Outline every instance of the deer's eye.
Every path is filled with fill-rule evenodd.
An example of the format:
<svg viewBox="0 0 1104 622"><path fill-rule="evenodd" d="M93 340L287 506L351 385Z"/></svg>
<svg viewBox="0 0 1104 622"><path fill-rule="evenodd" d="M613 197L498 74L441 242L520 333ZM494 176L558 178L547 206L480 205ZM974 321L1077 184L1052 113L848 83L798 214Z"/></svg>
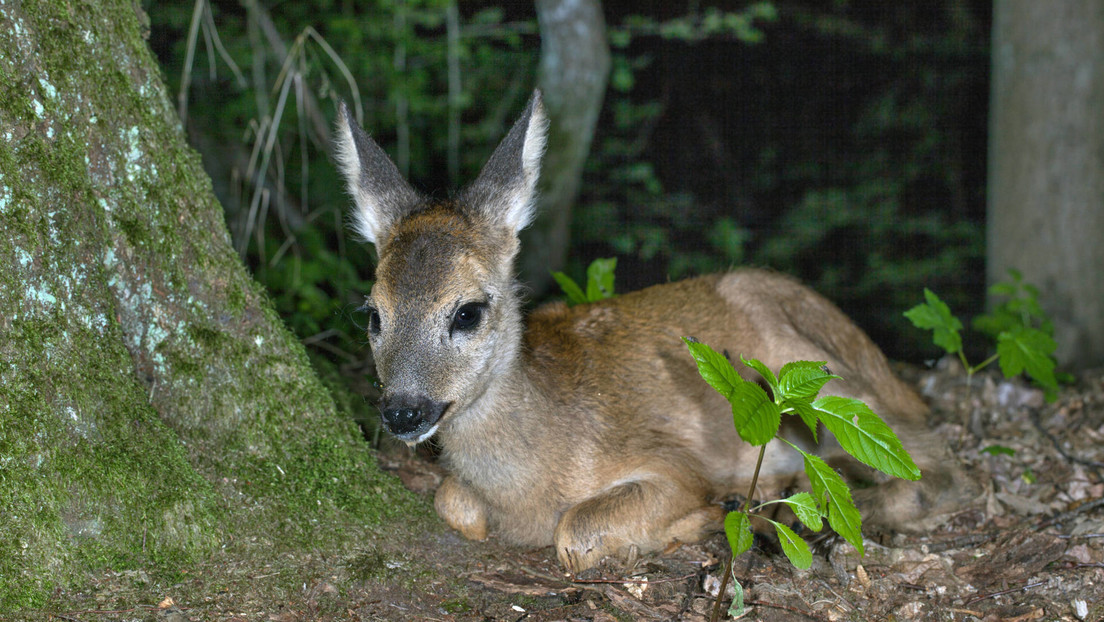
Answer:
<svg viewBox="0 0 1104 622"><path fill-rule="evenodd" d="M368 308L369 316L369 332L373 335L379 335L381 328L381 319L377 309L370 307Z"/></svg>
<svg viewBox="0 0 1104 622"><path fill-rule="evenodd" d="M450 329L450 334L454 331L470 331L475 329L480 323L486 303L476 302L463 304L455 313L453 317Z"/></svg>

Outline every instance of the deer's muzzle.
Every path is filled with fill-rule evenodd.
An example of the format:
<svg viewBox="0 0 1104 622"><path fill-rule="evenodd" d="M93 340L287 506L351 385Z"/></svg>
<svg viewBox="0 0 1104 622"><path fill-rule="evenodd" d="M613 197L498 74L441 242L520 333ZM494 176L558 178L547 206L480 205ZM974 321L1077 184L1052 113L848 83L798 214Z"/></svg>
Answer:
<svg viewBox="0 0 1104 622"><path fill-rule="evenodd" d="M417 396L405 394L399 394L392 396L384 396L379 405L383 424L388 431L401 440L414 443L426 440L436 431L436 425L449 404L432 400L424 396Z"/></svg>

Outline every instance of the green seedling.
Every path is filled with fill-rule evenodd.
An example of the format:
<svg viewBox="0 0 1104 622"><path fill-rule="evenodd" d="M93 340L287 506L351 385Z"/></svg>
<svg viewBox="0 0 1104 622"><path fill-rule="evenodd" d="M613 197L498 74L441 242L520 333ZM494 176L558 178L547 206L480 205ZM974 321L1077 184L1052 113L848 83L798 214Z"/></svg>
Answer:
<svg viewBox="0 0 1104 622"><path fill-rule="evenodd" d="M969 363L964 352L961 334L963 324L940 298L928 289L924 290L925 302L906 311L904 315L918 328L933 330L933 342L949 353L958 357L966 371L968 385L972 380L973 375L996 360L1005 378L1010 378L1024 373L1043 389L1046 401L1055 401L1058 391L1058 377L1055 372L1056 360L1054 355L1057 345L1053 337L1053 325L1038 303L1038 290L1030 284L1023 283L1020 272L1010 270L1012 281L995 284L989 290L990 294L1006 298L989 313L976 317L972 327L996 340L996 352L975 366Z"/></svg>
<svg viewBox="0 0 1104 622"><path fill-rule="evenodd" d="M617 262L616 258L601 258L593 260L587 270L587 278L585 290L569 276L562 272L552 272L553 277L567 296L567 305L572 306L594 302L614 296L614 272Z"/></svg>
<svg viewBox="0 0 1104 622"><path fill-rule="evenodd" d="M995 456L999 455L1014 456L1016 452L1011 448L997 444L994 444L986 447L979 452L982 453Z"/></svg>
<svg viewBox="0 0 1104 622"><path fill-rule="evenodd" d="M812 555L807 543L787 526L759 514L761 508L778 503L787 505L803 525L812 531L820 532L825 518L832 529L863 554L860 513L853 503L850 490L843 478L818 456L806 452L778 434L783 415L797 415L817 438L819 423L834 435L843 449L861 462L890 475L911 480L920 479L920 471L893 432L866 404L858 400L836 396L816 397L829 380L840 379L827 369L824 361L795 361L782 366L777 375L759 360L741 358L742 363L758 372L770 389L771 395L757 384L743 379L726 357L692 338L684 338L702 378L730 402L735 427L742 440L761 448L744 509L728 513L723 526L734 558L752 547L751 518L774 527L784 553L797 568L811 567ZM769 501L752 506L757 481L767 444L775 438L801 454L812 492L800 492L785 499ZM726 584L731 571L731 558L722 581ZM722 583L715 614L724 590Z"/></svg>

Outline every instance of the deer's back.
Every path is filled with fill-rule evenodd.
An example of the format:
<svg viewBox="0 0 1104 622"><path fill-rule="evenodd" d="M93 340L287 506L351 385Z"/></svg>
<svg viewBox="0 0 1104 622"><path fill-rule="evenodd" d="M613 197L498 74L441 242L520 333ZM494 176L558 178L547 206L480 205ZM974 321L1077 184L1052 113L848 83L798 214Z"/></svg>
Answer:
<svg viewBox="0 0 1104 622"><path fill-rule="evenodd" d="M530 315L526 338L527 360L533 377L556 402L555 413L548 413L548 423L564 422L564 435L574 426L602 436L599 444L613 456L641 456L642 463L664 457L688 469L701 471L714 488L729 488L751 476L755 457L736 436L728 403L702 380L681 337L693 337L727 355L746 379L757 380L757 375L740 364L739 357L759 359L776 372L784 363L795 360L825 360L832 372L845 378L825 386L825 392L861 398L895 426L923 426L926 408L913 391L895 377L881 351L841 311L823 297L786 276L763 270L746 269L659 285L595 303L570 308L559 302L541 308ZM773 452L781 461L766 468L781 473L800 470L800 463L792 464L793 452Z"/></svg>

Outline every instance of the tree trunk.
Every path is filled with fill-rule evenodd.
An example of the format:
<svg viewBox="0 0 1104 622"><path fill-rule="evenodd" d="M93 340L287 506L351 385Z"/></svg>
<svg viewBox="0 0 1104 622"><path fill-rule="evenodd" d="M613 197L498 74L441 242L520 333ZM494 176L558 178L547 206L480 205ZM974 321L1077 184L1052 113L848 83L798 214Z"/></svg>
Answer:
<svg viewBox="0 0 1104 622"><path fill-rule="evenodd" d="M1020 270L1027 281L1039 287L1041 302L1054 321L1059 363L1079 367L1104 364L1104 86L1104 3L1093 0L996 0L992 45L993 67L989 165L988 242L988 282L1006 280L1009 267Z"/></svg>
<svg viewBox="0 0 1104 622"><path fill-rule="evenodd" d="M522 235L523 245L521 272L523 280L538 294L551 284L550 271L561 269L565 261L570 238L571 209L578 192L581 174L590 146L608 80L610 56L601 6L599 0L536 0L542 45L539 81L550 120L547 152L542 164L537 221Z"/></svg>
<svg viewBox="0 0 1104 622"><path fill-rule="evenodd" d="M99 2L7 2L0 11L0 428L0 611L41 605L53 591L81 581L87 571L102 568L173 567L251 533L282 542L320 542L333 524L373 525L409 512L408 497L378 472L354 425L336 412L332 399L311 370L303 348L284 327L232 251L221 211L195 153L188 148L144 37L145 15L129 0Z"/></svg>

